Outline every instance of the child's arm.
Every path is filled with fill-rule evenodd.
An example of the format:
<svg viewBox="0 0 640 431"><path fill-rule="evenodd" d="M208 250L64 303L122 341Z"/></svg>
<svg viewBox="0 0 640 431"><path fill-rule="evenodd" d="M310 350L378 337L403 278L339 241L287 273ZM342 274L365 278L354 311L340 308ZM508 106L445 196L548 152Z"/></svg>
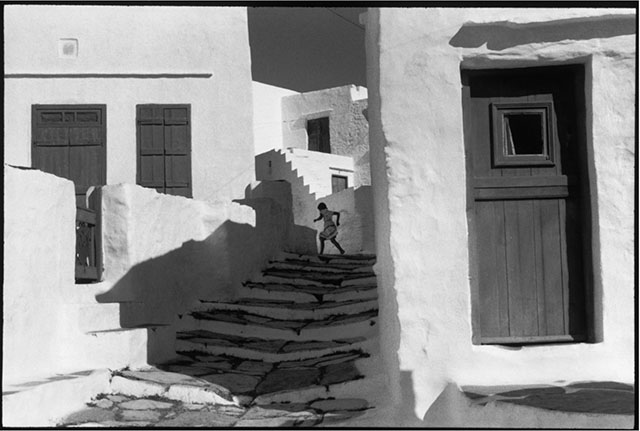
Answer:
<svg viewBox="0 0 640 431"><path fill-rule="evenodd" d="M334 210L333 215L336 215L336 225L339 226L340 224L340 212L335 211Z"/></svg>
<svg viewBox="0 0 640 431"><path fill-rule="evenodd" d="M318 218L317 218L312 221L316 222L322 219L322 215L319 215Z"/></svg>

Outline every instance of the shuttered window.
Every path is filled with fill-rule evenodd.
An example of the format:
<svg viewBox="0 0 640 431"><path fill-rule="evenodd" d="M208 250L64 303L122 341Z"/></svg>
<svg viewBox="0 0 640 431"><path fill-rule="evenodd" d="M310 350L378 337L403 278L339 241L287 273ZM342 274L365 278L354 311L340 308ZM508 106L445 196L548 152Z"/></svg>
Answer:
<svg viewBox="0 0 640 431"><path fill-rule="evenodd" d="M321 117L323 118L312 119L308 120L307 124L308 144L308 150L326 153L331 153L330 140L329 117Z"/></svg>
<svg viewBox="0 0 640 431"><path fill-rule="evenodd" d="M38 169L73 181L75 185L77 206L85 207L85 195L89 187L106 184L106 105L32 105L32 166Z"/></svg>
<svg viewBox="0 0 640 431"><path fill-rule="evenodd" d="M346 176L332 175L332 193L337 193L348 188L348 179Z"/></svg>
<svg viewBox="0 0 640 431"><path fill-rule="evenodd" d="M190 105L137 105L137 183L142 186L156 189L158 192L192 198Z"/></svg>

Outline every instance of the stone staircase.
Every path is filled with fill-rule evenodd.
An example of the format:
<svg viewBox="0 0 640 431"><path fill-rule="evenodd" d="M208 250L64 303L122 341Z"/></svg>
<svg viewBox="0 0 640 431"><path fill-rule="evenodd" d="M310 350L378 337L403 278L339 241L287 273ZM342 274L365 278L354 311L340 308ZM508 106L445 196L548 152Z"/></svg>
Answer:
<svg viewBox="0 0 640 431"><path fill-rule="evenodd" d="M342 398L345 404L353 404L356 398L363 407L361 411L375 406L360 397L379 384L377 368L377 308L376 279L372 269L374 255L333 255L313 256L284 253L280 259L270 263L260 276L244 284L236 301L203 303L182 319L185 329L177 333L176 350L180 358L157 367L165 371L189 375L225 389L236 403L243 406L265 406L276 403L317 403L326 399L339 406Z"/></svg>

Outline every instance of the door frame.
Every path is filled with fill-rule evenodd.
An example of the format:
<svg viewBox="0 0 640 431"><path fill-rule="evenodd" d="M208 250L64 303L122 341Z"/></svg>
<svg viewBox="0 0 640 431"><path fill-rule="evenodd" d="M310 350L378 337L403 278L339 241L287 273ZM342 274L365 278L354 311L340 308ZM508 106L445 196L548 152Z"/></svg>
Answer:
<svg viewBox="0 0 640 431"><path fill-rule="evenodd" d="M50 109L53 110L83 110L88 109L100 111L101 119L101 152L102 158L100 166L101 171L100 176L101 185L106 185L107 159L107 104L31 104L31 166L35 167L40 160L36 149L35 138L37 125L41 123L36 122L38 111ZM51 127L64 127L64 122L62 126L51 125ZM77 186L74 182L74 186L77 190Z"/></svg>
<svg viewBox="0 0 640 431"><path fill-rule="evenodd" d="M570 68L574 74L574 89L576 109L576 133L577 161L580 181L578 185L578 193L580 194L582 249L581 248L584 290L586 338L575 340L569 335L563 339L552 341L538 341L544 344L579 342L593 343L603 341L597 337L596 318L602 314L598 311L602 303L596 303L594 293L594 271L592 229L593 224L592 213L591 183L589 174L592 170L593 160L589 160L589 151L587 137L587 129L586 64L557 65L533 65L528 68ZM464 115L464 103L470 97L469 74L476 73L524 70L520 64L512 67L499 67L488 69L477 69L461 66L461 106L463 118L463 141L465 161L466 212L468 231L468 244L471 314L471 340L473 345L536 345L536 341L514 339L514 342L488 343L481 340L479 276L479 263L477 245L477 228L475 218L475 199L473 160L466 129Z"/></svg>

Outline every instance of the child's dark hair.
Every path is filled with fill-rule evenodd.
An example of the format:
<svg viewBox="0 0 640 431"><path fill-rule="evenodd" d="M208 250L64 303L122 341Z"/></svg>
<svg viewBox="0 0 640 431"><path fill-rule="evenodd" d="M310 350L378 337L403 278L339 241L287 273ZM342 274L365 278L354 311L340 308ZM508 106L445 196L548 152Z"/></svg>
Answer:
<svg viewBox="0 0 640 431"><path fill-rule="evenodd" d="M327 207L324 203L320 203L317 208L318 208L318 210L328 209L327 208Z"/></svg>

